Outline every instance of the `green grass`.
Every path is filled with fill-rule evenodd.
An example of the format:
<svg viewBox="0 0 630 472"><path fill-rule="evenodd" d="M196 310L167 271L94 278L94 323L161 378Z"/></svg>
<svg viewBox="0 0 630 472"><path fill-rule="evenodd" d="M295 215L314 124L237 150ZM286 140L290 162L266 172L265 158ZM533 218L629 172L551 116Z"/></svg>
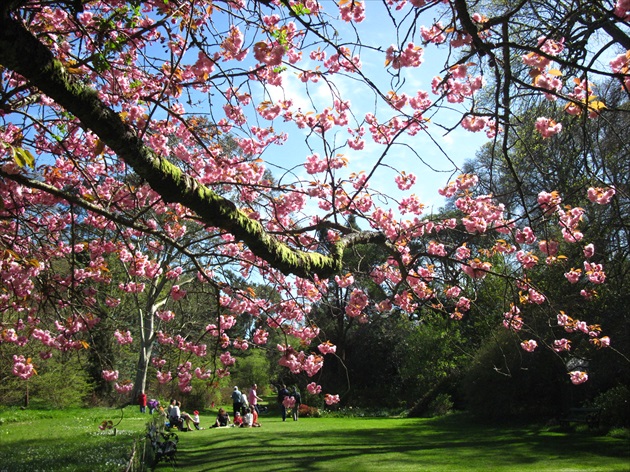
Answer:
<svg viewBox="0 0 630 472"><path fill-rule="evenodd" d="M100 408L89 409L41 410L0 409L0 472L105 472L118 471L128 462L135 437L144 435L150 415L141 415L135 407L125 408L122 420L116 427L116 436L113 430L100 431L99 426L103 420L112 420L115 425L121 419L121 410Z"/></svg>
<svg viewBox="0 0 630 472"><path fill-rule="evenodd" d="M296 422L284 421L271 414L261 416L262 428L226 428L178 433L180 440L176 467L163 463L158 466L157 471L284 471L388 472L407 471L455 472L460 471L547 471L551 472L586 471L630 471L630 442L627 436L616 438L592 435L587 432L569 433L531 426L481 425L460 414L437 419L371 418L303 418ZM41 472L45 471L102 472L119 471L127 462L135 436L142 436L149 416L138 413L136 407L128 407L116 429L103 432L98 427L103 420L111 419L117 424L122 412L116 409L36 410L0 409L0 472ZM202 426L207 426L214 417L211 413L202 416Z"/></svg>
<svg viewBox="0 0 630 472"><path fill-rule="evenodd" d="M478 425L461 414L438 419L357 418L303 418L297 422L262 416L263 427L252 429L235 428L213 429L181 433L176 470L195 471L232 471L236 470L259 471L348 471L353 472L394 471L537 471L563 472L574 471L630 471L630 444L628 440L594 436L586 432L578 433L556 432L529 426L518 427ZM161 464L156 470L163 471L174 470L170 464Z"/></svg>

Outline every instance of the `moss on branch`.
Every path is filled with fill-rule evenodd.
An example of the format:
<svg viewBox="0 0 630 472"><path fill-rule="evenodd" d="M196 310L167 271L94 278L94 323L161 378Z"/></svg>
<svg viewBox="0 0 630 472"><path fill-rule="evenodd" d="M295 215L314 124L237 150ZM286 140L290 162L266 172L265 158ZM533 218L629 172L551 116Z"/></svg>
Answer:
<svg viewBox="0 0 630 472"><path fill-rule="evenodd" d="M251 219L231 202L184 173L176 166L144 144L132 127L125 123L115 111L109 108L99 99L97 91L91 88L69 73L50 51L19 22L9 17L0 18L0 65L20 74L34 86L72 114L88 129L92 131L156 191L167 202L178 202L197 214L204 223L227 231L246 244L254 254L285 274L291 273L303 277L310 277L315 274L326 278L341 270L344 249L357 241L357 234L338 242L328 255L297 250L289 246L267 232L259 222ZM361 233L363 242L376 237L369 233Z"/></svg>

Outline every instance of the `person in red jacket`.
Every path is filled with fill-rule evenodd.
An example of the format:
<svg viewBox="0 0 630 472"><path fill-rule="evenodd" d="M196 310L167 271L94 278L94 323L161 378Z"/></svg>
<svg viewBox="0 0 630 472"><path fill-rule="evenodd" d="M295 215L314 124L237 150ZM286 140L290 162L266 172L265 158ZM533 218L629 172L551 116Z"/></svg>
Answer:
<svg viewBox="0 0 630 472"><path fill-rule="evenodd" d="M147 395L143 392L145 391L141 391L138 397L138 402L140 407L140 411L141 413L145 413L146 412L147 400Z"/></svg>

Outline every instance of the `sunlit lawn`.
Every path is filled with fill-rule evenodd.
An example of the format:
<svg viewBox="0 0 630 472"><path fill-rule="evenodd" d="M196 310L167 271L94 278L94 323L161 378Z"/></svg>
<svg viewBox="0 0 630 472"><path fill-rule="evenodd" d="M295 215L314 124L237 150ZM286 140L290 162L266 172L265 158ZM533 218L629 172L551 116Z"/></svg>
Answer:
<svg viewBox="0 0 630 472"><path fill-rule="evenodd" d="M592 435L587 432L569 433L531 426L490 426L478 424L459 414L437 419L367 418L303 418L296 422L289 420L282 422L276 415L262 415L263 428L231 428L181 432L176 467L162 462L156 470L209 471L348 471L352 472L390 471L630 471L630 441ZM135 435L142 435L149 416L138 413L136 407L128 407L114 435L112 430L104 432L97 427L103 420L110 419L117 423L121 414L120 410L97 409L57 411L0 409L0 472L80 471L120 471L127 462ZM208 426L214 414L202 415L202 426Z"/></svg>
<svg viewBox="0 0 630 472"><path fill-rule="evenodd" d="M0 409L0 472L103 472L118 471L127 464L135 437L144 433L150 415L141 415L135 407L125 408L121 423L116 426L116 436L113 430L101 431L98 425L105 420L112 420L115 425L121 417L121 410L100 408L91 409L45 410Z"/></svg>
<svg viewBox="0 0 630 472"><path fill-rule="evenodd" d="M625 440L594 436L586 432L580 433L553 432L546 429L531 427L488 426L476 424L462 415L453 415L442 419L312 418L283 422L279 418L262 416L263 427L255 429L232 428L197 431L181 433L176 469L188 471L352 471L538 471L630 471L630 442ZM173 470L172 465L162 464L157 470Z"/></svg>

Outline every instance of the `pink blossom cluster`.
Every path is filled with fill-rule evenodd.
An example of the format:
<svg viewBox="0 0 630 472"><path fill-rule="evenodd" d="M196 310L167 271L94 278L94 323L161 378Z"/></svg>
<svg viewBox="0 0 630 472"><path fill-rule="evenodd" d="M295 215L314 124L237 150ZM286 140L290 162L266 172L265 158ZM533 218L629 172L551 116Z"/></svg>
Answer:
<svg viewBox="0 0 630 472"><path fill-rule="evenodd" d="M334 354L336 351L337 347L329 341L324 342L318 345L318 349L322 355L330 354Z"/></svg>
<svg viewBox="0 0 630 472"><path fill-rule="evenodd" d="M133 339L130 331L122 332L118 329L114 332L114 336L117 342L121 345L131 344L133 341Z"/></svg>
<svg viewBox="0 0 630 472"><path fill-rule="evenodd" d="M119 376L119 373L116 369L115 371L103 370L102 372L102 376L104 380L109 382L117 380Z"/></svg>
<svg viewBox="0 0 630 472"><path fill-rule="evenodd" d="M570 377L571 382L575 385L578 385L584 383L588 380L588 375L586 372L580 371L574 371L567 373Z"/></svg>
<svg viewBox="0 0 630 472"><path fill-rule="evenodd" d="M376 208L367 187L373 178L365 172L339 180L337 171L347 167L351 156L336 150L321 157L312 150L304 165L306 172L321 179L305 188L279 186L275 193L259 157L272 145L281 145L287 137L270 126L253 126L251 116L277 122L284 120L324 138L345 129L340 146L357 152L366 148L366 131L375 143L391 145L404 133L412 136L428 129L429 121L423 115L433 104L424 90L411 97L399 89L381 98L399 115L383 119L371 113L357 120L347 103L333 91L332 105L313 112L294 109L291 100L270 99L272 88L282 85L284 68L300 61L303 53L319 65L312 71L295 66L304 82L328 81L332 74L359 72L361 59L345 45L331 51L302 49L304 34L290 16L282 19L279 7L263 18L255 39L245 38L245 20L225 23L223 32L205 52L194 49L208 32L203 25L215 25L213 8L194 9L183 15L177 2L160 2L159 11L148 1L135 25L115 24L120 37L133 38L134 48L124 44L110 55L111 68L97 75L94 68L74 62L76 49L62 34L74 27L72 19L59 8L43 8L32 20L39 30L59 32L51 44L59 61L86 83L98 83L100 99L119 112L122 121L140 131L152 151L177 163L199 182L231 195L248 218L291 246L311 251L319 248L318 238L289 231L303 226L299 215L312 198L334 218L364 214L374 230L385 234L396 256L371 272L372 279L387 288L391 296L374 308L384 314L396 307L412 314L424 302L446 311L439 295L457 320L470 310L472 297L452 281L436 281L435 260L455 258L467 276L480 280L492 271L491 256L504 255L509 262L519 261L523 273L538 265L536 247L515 247L537 242L535 230L505 220L504 208L488 195L476 196L471 192L478 178L463 174L439 192L446 197L456 197L455 206L464 216L440 221L420 220L423 206L415 195L403 195L398 209L410 219L397 219L393 210ZM143 236L161 233L177 241L190 233L184 222L192 213L180 204L166 204L146 184L131 185L114 177L128 173L127 165L85 128L69 120L62 145L49 137L50 131L39 125L32 128L34 148L56 162L46 168L45 182L57 189L72 188L85 200L114 212L139 214L137 225L120 231L124 244L103 240L71 245L60 241L74 222L71 214L43 214L33 219L32 228L23 228L7 217L2 237L46 228L52 241L33 255L5 251L0 259L0 280L12 293L0 295L2 312L29 310L22 300L45 306L34 281L58 259L82 253L88 262L68 276L54 276L61 289L81 292L86 310L97 305L98 284L111 285L110 254L122 261L131 279L109 287L123 296L107 295L106 305L114 309L126 296L145 295L158 278L169 280L171 302L187 297L181 278L183 268L160 263L161 239L140 243ZM306 321L312 303L320 301L330 281L296 280L292 286L231 235L218 228L204 228L218 242L215 257L235 264L246 279L256 270L286 299L272 302L222 286L220 271L199 271L199 280L221 288L221 315L206 326L206 333L222 349L217 377L229 376L228 367L235 363L234 351L266 343L270 331L258 328L251 337L231 339L239 315L248 314L308 344L319 337L320 329ZM25 346L32 337L47 347L62 350L87 348L80 335L99 321L88 313L60 318L55 324L58 334L53 336L32 312L28 321L0 329L0 341ZM563 89L562 73L552 68L553 58L563 53L564 40L539 38L538 51L523 56L523 63L532 70L533 84L554 100ZM432 91L452 103L468 102L483 85L482 77L473 74L474 63L458 63L432 82ZM561 208L557 192L539 194L538 202L545 216L559 223L566 244L582 240L579 227L584 211L579 208ZM60 204L55 196L2 181L3 210L20 214L32 201L43 207ZM296 373L316 374L323 364L323 356L336 353L336 346L326 341L318 345L320 356L282 347L281 363ZM113 10L102 2L80 14L82 43L92 58L103 46L101 15ZM344 314L365 322L373 311L367 294L355 286L353 275L336 275L337 286L349 295ZM188 88L221 98L224 116L214 128L193 115ZM471 234L486 234L492 229L507 239L494 239L488 248L450 247L440 233L461 225ZM425 49L407 40L385 51L386 64L395 70L421 66ZM424 43L441 44L449 40L455 48L471 43L471 36L438 23L418 30ZM579 80L570 94L566 112L575 115L587 108L591 117L604 106L596 103L590 83ZM144 52L159 41L176 58L194 56L184 64L159 63L154 73L143 67L126 67L145 61ZM564 275L570 283L604 284L606 277L602 264L587 260L582 269L568 269ZM207 346L161 330L155 334L160 345L205 358ZM485 131L491 138L499 131L493 118L473 111L461 120L461 127L473 132ZM207 381L213 372L188 362L177 367L179 389L189 391L193 377ZM1 155L11 162L10 153L24 138L21 128L9 122L0 132ZM586 333L597 348L609 345L609 337L600 337L598 327L567 319L562 325L568 333ZM342 21L359 23L365 19L366 1L342 0L337 3ZM545 298L525 277L518 283L520 303L542 304ZM536 246L549 265L562 260L560 242L546 238ZM112 233L118 229L112 220L87 209L83 224ZM616 191L604 184L587 191L590 202L607 205ZM535 127L545 139L560 133L562 124L541 116ZM524 329L524 315L515 305L504 316L504 326L516 331ZM296 16L317 14L323 7L315 0L290 3ZM239 84L239 74L252 86L258 82L269 89L268 100L253 104L254 91ZM628 84L628 52L610 61L613 72ZM229 76L229 61L243 62L250 54L258 63L248 71ZM407 192L416 184L416 175L401 171L394 179L400 191ZM24 377L35 371L29 359L14 356L14 374ZM163 358L153 362L160 384L173 380ZM233 133L236 151L230 154L212 133ZM175 26L185 15L197 39L190 43ZM153 26L159 13L170 19L168 41ZM422 260L411 253L409 242L421 239L428 242ZM114 338L122 345L133 343L132 331L115 331ZM617 0L614 13L622 19L628 15L628 0ZM155 317L165 323L177 319L171 310L155 311ZM31 242L3 239L4 246L19 251ZM225 11L244 12L246 1L232 0ZM328 231L329 243L339 242L345 235L336 228ZM164 110L156 115L148 97L159 97ZM56 107L52 99L42 94L37 106ZM531 339L522 342L523 349L532 352L538 343ZM413 7L422 7L440 0L411 0ZM118 381L118 371L103 371L105 380ZM5 163L4 172L23 172L12 162ZM62 299L54 308L62 313L72 307ZM134 384L125 383L115 386L120 393L130 391ZM480 26L487 20L477 13L471 19ZM585 258L593 258L594 247L584 247ZM400 9L407 0L386 0ZM326 404L338 402L339 396L327 395ZM583 297L594 297L596 292L585 287ZM320 387L311 382L309 392L322 392ZM228 76L223 90L212 89ZM10 87L26 83L11 77ZM480 38L491 33L480 27Z"/></svg>
<svg viewBox="0 0 630 472"><path fill-rule="evenodd" d="M339 7L341 19L347 22L354 22L359 23L365 20L365 4L363 0L339 0Z"/></svg>
<svg viewBox="0 0 630 472"><path fill-rule="evenodd" d="M324 397L325 404L330 406L334 404L339 403L340 399L339 395L326 394Z"/></svg>
<svg viewBox="0 0 630 472"><path fill-rule="evenodd" d="M422 47L418 46L411 42L410 41L402 51L398 51L394 45L389 46L386 52L386 65L390 65L394 69L400 69L404 67L418 67L422 64L424 51Z"/></svg>
<svg viewBox="0 0 630 472"><path fill-rule="evenodd" d="M437 95L444 95L449 103L462 103L467 99L471 98L484 86L484 81L482 76L471 76L467 74L467 68L457 68L448 72L450 73L444 78L437 76L432 80L432 92Z"/></svg>
<svg viewBox="0 0 630 472"><path fill-rule="evenodd" d="M36 371L32 363L30 358L26 358L22 355L13 355L13 364L12 373L19 378L24 380L28 379L34 375Z"/></svg>
<svg viewBox="0 0 630 472"><path fill-rule="evenodd" d="M285 396L282 402L285 407L285 408L290 409L294 407L296 401L294 397L290 396Z"/></svg>
<svg viewBox="0 0 630 472"><path fill-rule="evenodd" d="M307 391L312 395L317 395L321 393L322 387L314 382L310 382L312 383L307 384Z"/></svg>
<svg viewBox="0 0 630 472"><path fill-rule="evenodd" d="M516 305L512 305L509 311L504 313L504 319L503 324L505 328L515 331L520 331L523 327L523 320L520 315L521 311Z"/></svg>
<svg viewBox="0 0 630 472"><path fill-rule="evenodd" d="M590 187L587 192L587 196L590 201L597 204L604 205L609 204L612 198L616 194L615 188L611 186L607 188L595 187Z"/></svg>
<svg viewBox="0 0 630 472"><path fill-rule="evenodd" d="M129 393L133 390L134 384L130 382L126 383L120 384L119 383L115 383L114 387L117 392L124 395Z"/></svg>
<svg viewBox="0 0 630 472"><path fill-rule="evenodd" d="M531 339L529 340L522 341L521 344L522 349L528 352L532 352L536 349L538 345L536 341Z"/></svg>
<svg viewBox="0 0 630 472"><path fill-rule="evenodd" d="M543 138L548 138L560 133L562 130L562 124L557 122L552 119L544 117L537 118L535 126L537 131L540 133Z"/></svg>
<svg viewBox="0 0 630 472"><path fill-rule="evenodd" d="M310 377L314 376L323 366L323 357L314 354L306 355L303 351L297 352L291 346L277 345L278 350L283 353L279 361L279 365L286 367L293 373L297 374L301 372L305 372Z"/></svg>

